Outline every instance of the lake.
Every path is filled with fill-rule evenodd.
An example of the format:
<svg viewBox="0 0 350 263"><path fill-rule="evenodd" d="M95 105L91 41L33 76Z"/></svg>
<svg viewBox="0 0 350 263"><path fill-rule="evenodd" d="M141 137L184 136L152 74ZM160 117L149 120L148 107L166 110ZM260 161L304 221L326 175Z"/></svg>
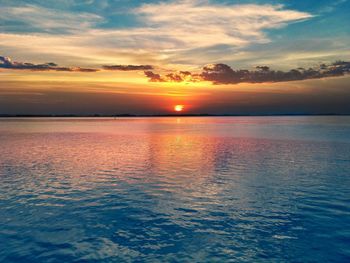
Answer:
<svg viewBox="0 0 350 263"><path fill-rule="evenodd" d="M350 262L350 116L281 117L177 117L147 118L0 118L0 262Z"/></svg>

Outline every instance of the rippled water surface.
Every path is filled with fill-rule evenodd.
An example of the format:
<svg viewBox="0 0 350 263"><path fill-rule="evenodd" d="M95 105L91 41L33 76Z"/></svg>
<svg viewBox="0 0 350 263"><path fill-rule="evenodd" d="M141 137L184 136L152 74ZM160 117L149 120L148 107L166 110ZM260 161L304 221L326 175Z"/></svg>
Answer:
<svg viewBox="0 0 350 263"><path fill-rule="evenodd" d="M0 262L266 262L350 262L350 117L244 117L192 118L65 119L0 119Z"/></svg>

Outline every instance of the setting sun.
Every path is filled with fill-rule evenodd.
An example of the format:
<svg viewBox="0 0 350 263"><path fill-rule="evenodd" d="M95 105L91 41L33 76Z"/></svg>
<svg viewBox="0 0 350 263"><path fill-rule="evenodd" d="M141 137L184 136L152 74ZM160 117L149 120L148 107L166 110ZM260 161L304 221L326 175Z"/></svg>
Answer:
<svg viewBox="0 0 350 263"><path fill-rule="evenodd" d="M176 112L180 112L183 111L184 107L184 105L176 105L175 107L174 105L174 109Z"/></svg>

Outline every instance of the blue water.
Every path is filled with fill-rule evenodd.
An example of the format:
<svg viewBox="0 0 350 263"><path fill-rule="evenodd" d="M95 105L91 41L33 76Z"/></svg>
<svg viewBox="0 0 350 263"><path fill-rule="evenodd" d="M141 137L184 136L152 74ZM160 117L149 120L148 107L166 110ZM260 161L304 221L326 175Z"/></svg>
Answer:
<svg viewBox="0 0 350 263"><path fill-rule="evenodd" d="M187 118L64 119L0 119L0 262L350 262L350 117L257 117Z"/></svg>

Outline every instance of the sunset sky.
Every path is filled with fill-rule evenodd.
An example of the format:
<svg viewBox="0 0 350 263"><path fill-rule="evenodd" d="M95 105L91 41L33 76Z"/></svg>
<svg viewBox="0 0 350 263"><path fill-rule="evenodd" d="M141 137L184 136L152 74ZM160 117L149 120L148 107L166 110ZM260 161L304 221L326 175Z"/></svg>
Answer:
<svg viewBox="0 0 350 263"><path fill-rule="evenodd" d="M175 105L183 105L183 113L234 114L306 114L329 113L350 114L350 0L310 0L306 1L288 0L179 0L157 1L122 0L0 0L0 114L162 114L173 113Z"/></svg>

